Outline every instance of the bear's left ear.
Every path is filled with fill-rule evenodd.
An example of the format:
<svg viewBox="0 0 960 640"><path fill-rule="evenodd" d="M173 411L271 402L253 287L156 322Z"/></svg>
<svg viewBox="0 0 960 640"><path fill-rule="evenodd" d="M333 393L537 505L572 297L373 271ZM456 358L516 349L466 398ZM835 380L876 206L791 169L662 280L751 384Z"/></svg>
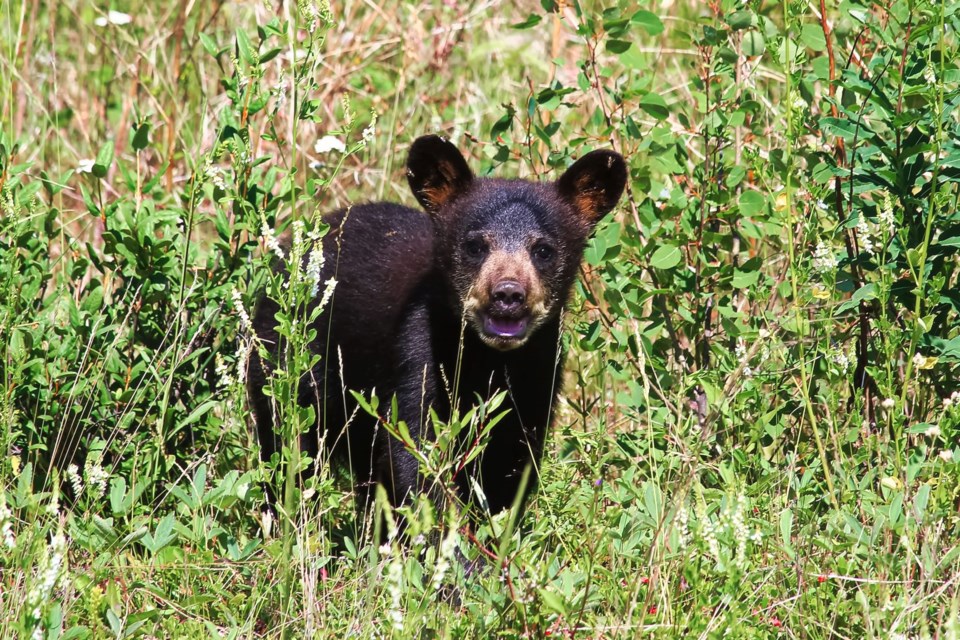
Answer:
<svg viewBox="0 0 960 640"><path fill-rule="evenodd" d="M606 150L595 150L585 155L574 163L557 181L556 186L560 194L573 204L584 221L592 225L617 204L624 189L627 177L626 165L621 155L615 152Z"/></svg>
<svg viewBox="0 0 960 640"><path fill-rule="evenodd" d="M407 163L407 175L409 184L416 198L428 213L433 214L468 188L473 180L473 174L460 152L454 145L439 136L431 135L418 138L411 147Z"/></svg>

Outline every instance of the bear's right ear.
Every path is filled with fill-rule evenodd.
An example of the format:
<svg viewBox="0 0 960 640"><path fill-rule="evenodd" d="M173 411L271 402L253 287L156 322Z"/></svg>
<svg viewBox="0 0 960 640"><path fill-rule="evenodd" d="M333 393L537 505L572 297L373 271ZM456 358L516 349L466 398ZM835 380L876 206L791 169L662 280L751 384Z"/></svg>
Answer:
<svg viewBox="0 0 960 640"><path fill-rule="evenodd" d="M418 138L411 147L407 163L407 178L414 195L428 213L433 214L468 188L473 180L473 175L459 150L453 144L438 136L430 135Z"/></svg>
<svg viewBox="0 0 960 640"><path fill-rule="evenodd" d="M556 184L560 194L573 203L580 217L591 226L616 205L620 198L627 180L627 169L623 157L618 153L607 150L595 150L585 155L575 162L559 179Z"/></svg>

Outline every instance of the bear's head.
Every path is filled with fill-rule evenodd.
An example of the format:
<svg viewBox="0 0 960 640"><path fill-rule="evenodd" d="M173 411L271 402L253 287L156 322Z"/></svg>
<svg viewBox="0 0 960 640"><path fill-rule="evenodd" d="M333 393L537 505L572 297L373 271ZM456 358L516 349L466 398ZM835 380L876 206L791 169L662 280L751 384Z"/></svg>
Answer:
<svg viewBox="0 0 960 640"><path fill-rule="evenodd" d="M576 161L555 183L536 183L523 180L476 179L457 147L436 135L417 138L408 154L407 175L413 193L435 223L437 267L449 284L457 309L485 344L500 351L520 348L539 327L560 313L572 287L587 239L598 220L615 206L624 189L627 173L623 158L613 151L595 150Z"/></svg>

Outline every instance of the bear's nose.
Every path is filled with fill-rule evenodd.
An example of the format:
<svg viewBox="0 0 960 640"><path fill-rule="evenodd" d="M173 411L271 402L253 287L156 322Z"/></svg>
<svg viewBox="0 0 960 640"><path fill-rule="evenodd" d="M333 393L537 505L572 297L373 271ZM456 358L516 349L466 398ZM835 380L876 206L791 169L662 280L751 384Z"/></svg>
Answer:
<svg viewBox="0 0 960 640"><path fill-rule="evenodd" d="M515 311L525 303L526 296L524 287L518 282L511 280L505 280L498 283L492 290L492 299L494 304L501 309L505 311Z"/></svg>

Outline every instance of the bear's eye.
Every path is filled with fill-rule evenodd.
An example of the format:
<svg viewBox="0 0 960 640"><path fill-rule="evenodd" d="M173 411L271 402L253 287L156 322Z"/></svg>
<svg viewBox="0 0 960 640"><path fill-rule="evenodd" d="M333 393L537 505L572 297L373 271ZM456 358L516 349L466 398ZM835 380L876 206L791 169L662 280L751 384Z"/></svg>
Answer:
<svg viewBox="0 0 960 640"><path fill-rule="evenodd" d="M542 243L538 243L533 248L532 252L535 258L544 263L551 261L556 253L555 249L549 245Z"/></svg>
<svg viewBox="0 0 960 640"><path fill-rule="evenodd" d="M487 248L486 244L481 238L471 238L464 241L463 248L467 255L473 258L479 258L486 254Z"/></svg>

